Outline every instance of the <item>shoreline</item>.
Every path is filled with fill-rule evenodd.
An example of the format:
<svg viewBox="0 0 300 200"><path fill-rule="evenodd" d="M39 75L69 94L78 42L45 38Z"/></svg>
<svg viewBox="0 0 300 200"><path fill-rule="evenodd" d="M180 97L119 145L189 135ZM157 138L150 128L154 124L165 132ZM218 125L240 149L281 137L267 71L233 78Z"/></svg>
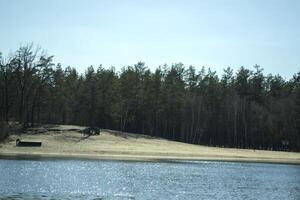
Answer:
<svg viewBox="0 0 300 200"><path fill-rule="evenodd" d="M300 160L283 159L261 158L236 157L229 157L207 156L198 157L192 156L187 157L179 156L159 156L151 155L145 156L145 155L113 154L100 155L78 154L73 154L51 153L33 153L27 154L29 153L10 152L2 153L0 151L0 160L84 160L107 161L121 161L144 162L175 162L198 161L226 162L245 163L253 163L272 164L295 165L300 165Z"/></svg>
<svg viewBox="0 0 300 200"><path fill-rule="evenodd" d="M50 129L43 133L29 132L20 135L16 134L11 134L5 142L0 144L0 159L38 159L43 160L47 159L104 160L161 162L186 161L214 161L260 163L287 164L300 165L300 152L294 152L272 151L213 147L190 144L179 142L137 134L117 132L118 131L103 130L100 135L87 137L75 130L79 130L84 127L65 125L59 125ZM17 138L23 141L35 141L42 142L42 147L16 147L16 142Z"/></svg>

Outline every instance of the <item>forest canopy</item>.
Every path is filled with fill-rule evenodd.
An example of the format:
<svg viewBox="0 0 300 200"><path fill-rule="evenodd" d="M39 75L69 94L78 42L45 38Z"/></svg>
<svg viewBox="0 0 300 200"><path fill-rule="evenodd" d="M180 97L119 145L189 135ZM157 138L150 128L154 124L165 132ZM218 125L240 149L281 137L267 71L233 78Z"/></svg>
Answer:
<svg viewBox="0 0 300 200"><path fill-rule="evenodd" d="M288 80L283 79L280 75L264 74L259 64L250 69L242 66L235 72L230 67L226 68L221 76L211 69L202 67L200 71L196 71L196 66L185 66L181 63L160 66L153 72L142 61L132 66L123 67L119 72L112 67L107 69L100 66L96 68L89 66L83 74L78 73L76 69L71 67L64 67L59 64L54 63L53 58L32 45L22 46L11 55L5 58L0 52L0 122L18 121L25 127L33 126L42 123L65 124L74 124L88 126L97 126L101 128L118 130L143 134L195 144L230 147L280 150L284 148L294 151L300 151L300 72L294 75L292 79ZM283 141L288 143L283 148Z"/></svg>

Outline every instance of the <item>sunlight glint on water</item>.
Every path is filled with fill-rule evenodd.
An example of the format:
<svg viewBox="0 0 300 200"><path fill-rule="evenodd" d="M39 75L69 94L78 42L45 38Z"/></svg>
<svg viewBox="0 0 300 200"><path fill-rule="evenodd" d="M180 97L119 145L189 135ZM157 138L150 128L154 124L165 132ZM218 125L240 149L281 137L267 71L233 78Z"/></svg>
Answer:
<svg viewBox="0 0 300 200"><path fill-rule="evenodd" d="M222 162L195 162L191 161L187 162L171 162L167 163L137 162L97 161L71 160L45 160L41 161L17 160L0 160L0 196L2 200L7 198L14 199L300 199L300 167L292 165L260 164Z"/></svg>

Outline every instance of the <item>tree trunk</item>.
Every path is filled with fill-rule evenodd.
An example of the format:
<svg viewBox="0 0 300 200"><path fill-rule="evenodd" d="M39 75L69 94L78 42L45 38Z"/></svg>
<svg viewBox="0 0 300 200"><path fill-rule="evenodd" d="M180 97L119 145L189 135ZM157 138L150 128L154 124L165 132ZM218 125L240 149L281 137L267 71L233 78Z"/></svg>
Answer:
<svg viewBox="0 0 300 200"><path fill-rule="evenodd" d="M248 130L248 124L246 114L247 108L247 104L246 106L247 102L246 97L244 97L243 102L243 113L244 129L244 148L247 148L248 144L247 145Z"/></svg>
<svg viewBox="0 0 300 200"><path fill-rule="evenodd" d="M237 128L238 112L238 101L237 98L234 102L234 146L237 147Z"/></svg>
<svg viewBox="0 0 300 200"><path fill-rule="evenodd" d="M5 77L4 75L5 81L5 120L8 125L9 117L9 107L8 92L8 83L7 72L5 68Z"/></svg>

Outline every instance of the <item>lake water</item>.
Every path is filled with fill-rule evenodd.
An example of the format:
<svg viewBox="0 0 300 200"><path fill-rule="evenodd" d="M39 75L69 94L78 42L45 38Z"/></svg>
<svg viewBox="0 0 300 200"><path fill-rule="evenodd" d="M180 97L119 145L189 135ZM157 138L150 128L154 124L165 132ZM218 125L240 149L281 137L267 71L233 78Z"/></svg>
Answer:
<svg viewBox="0 0 300 200"><path fill-rule="evenodd" d="M0 199L104 199L181 199L272 199L300 199L300 166L292 165L263 164L245 163L217 162L196 161L184 162L132 162L110 161L72 160L0 160Z"/></svg>

